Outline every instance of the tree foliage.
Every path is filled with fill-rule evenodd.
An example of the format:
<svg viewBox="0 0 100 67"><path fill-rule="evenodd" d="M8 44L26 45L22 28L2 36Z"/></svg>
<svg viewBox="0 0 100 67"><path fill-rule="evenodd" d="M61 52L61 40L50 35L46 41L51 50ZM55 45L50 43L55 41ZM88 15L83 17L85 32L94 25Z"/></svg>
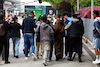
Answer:
<svg viewBox="0 0 100 67"><path fill-rule="evenodd" d="M66 11L69 13L71 13L71 4L67 2L63 1L62 2L58 4L59 3L55 4L55 9L59 11L59 13L62 13ZM66 6L68 7L65 7Z"/></svg>
<svg viewBox="0 0 100 67"><path fill-rule="evenodd" d="M72 9L76 10L77 8L77 0L42 0L45 1L49 2L52 6L52 7L57 9L56 4L58 4L64 1L65 1L71 4L71 9L74 10ZM80 2L79 1L80 7L81 8L87 7L91 6L91 0L79 0ZM100 0L94 0L94 6L100 6ZM62 5L63 6L66 8L68 8L68 6ZM70 6L69 5L69 7L70 7Z"/></svg>
<svg viewBox="0 0 100 67"><path fill-rule="evenodd" d="M80 8L88 7L91 6L91 0L80 0ZM100 0L94 0L94 6L100 6Z"/></svg>
<svg viewBox="0 0 100 67"><path fill-rule="evenodd" d="M57 9L59 13L61 13L65 11L69 11L67 12L71 13L71 10L72 10L73 13L73 8L76 3L76 0L44 0L42 1L46 1L50 3L51 4L53 8ZM71 8L72 8L72 9L71 9Z"/></svg>
<svg viewBox="0 0 100 67"><path fill-rule="evenodd" d="M60 3L64 1L65 1L71 4L72 6L75 5L77 0L44 0L42 1L46 1L49 2L53 7L56 3Z"/></svg>

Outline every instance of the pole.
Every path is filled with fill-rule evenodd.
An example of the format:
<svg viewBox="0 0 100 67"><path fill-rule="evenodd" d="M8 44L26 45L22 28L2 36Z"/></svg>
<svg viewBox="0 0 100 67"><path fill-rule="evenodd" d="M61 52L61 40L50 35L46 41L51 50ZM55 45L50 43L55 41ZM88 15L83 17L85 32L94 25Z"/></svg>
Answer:
<svg viewBox="0 0 100 67"><path fill-rule="evenodd" d="M79 10L79 0L77 0L77 10Z"/></svg>
<svg viewBox="0 0 100 67"><path fill-rule="evenodd" d="M0 0L0 9L3 9L3 0Z"/></svg>
<svg viewBox="0 0 100 67"><path fill-rule="evenodd" d="M91 0L91 19L94 19L93 15L94 7L94 0Z"/></svg>

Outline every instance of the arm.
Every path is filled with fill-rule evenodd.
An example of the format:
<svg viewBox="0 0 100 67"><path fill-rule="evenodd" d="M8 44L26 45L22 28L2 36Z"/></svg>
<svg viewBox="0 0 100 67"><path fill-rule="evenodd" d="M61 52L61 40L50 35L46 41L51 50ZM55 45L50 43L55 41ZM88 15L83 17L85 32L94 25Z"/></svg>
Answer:
<svg viewBox="0 0 100 67"><path fill-rule="evenodd" d="M98 22L95 22L95 27L99 34L100 34L100 22L96 21Z"/></svg>
<svg viewBox="0 0 100 67"><path fill-rule="evenodd" d="M25 33L23 32L24 28L24 21L23 19L22 28L22 33Z"/></svg>
<svg viewBox="0 0 100 67"><path fill-rule="evenodd" d="M65 30L69 28L72 24L70 21L65 27L64 30L65 28Z"/></svg>
<svg viewBox="0 0 100 67"><path fill-rule="evenodd" d="M22 29L22 27L18 22L18 25L17 25L19 29Z"/></svg>
<svg viewBox="0 0 100 67"><path fill-rule="evenodd" d="M5 19L9 18L8 17L7 8L5 11Z"/></svg>
<svg viewBox="0 0 100 67"><path fill-rule="evenodd" d="M37 26L37 28L35 30L36 33L40 32L39 31L39 27L41 26Z"/></svg>
<svg viewBox="0 0 100 67"><path fill-rule="evenodd" d="M33 28L36 28L37 26L33 18L32 22L33 24Z"/></svg>
<svg viewBox="0 0 100 67"><path fill-rule="evenodd" d="M99 35L100 33L100 29L98 28L95 29L98 31Z"/></svg>

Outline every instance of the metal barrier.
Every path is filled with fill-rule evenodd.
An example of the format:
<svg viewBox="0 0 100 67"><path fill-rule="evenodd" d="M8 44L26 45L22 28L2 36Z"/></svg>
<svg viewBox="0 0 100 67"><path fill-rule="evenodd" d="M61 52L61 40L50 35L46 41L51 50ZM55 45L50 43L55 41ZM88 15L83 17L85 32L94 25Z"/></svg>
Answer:
<svg viewBox="0 0 100 67"><path fill-rule="evenodd" d="M93 41L93 20L92 19L82 18L84 25L84 37L85 35L88 39L89 37L89 40Z"/></svg>

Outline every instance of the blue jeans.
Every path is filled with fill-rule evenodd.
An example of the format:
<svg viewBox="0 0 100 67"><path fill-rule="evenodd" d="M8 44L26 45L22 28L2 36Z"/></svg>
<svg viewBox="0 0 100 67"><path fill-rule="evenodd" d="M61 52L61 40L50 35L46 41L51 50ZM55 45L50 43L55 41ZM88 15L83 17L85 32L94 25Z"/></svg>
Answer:
<svg viewBox="0 0 100 67"><path fill-rule="evenodd" d="M28 44L30 41L31 49L31 53L34 53L35 49L34 42L34 35L32 34L28 34L24 33L24 41L25 53L25 57L28 57L28 45L30 44ZM28 43L28 41L29 41L29 42Z"/></svg>
<svg viewBox="0 0 100 67"><path fill-rule="evenodd" d="M20 38L16 37L12 37L13 45L13 52L14 56L18 56L19 54L19 48Z"/></svg>
<svg viewBox="0 0 100 67"><path fill-rule="evenodd" d="M54 37L51 37L50 42L50 54L49 58L51 61L53 51L53 47L54 41Z"/></svg>

